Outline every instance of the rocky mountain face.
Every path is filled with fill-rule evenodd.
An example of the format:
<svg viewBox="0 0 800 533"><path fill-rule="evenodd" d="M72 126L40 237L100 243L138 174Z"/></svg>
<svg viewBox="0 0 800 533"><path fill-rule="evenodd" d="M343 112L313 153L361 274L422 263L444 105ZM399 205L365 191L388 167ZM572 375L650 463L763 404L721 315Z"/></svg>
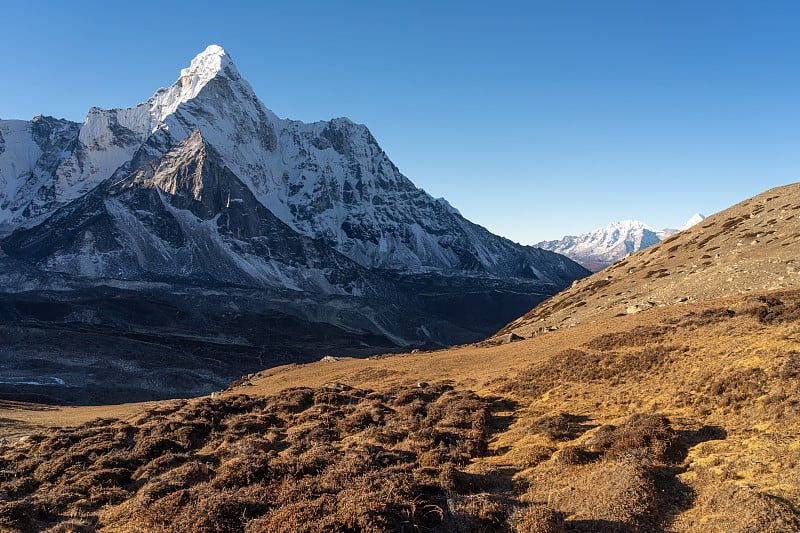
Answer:
<svg viewBox="0 0 800 533"><path fill-rule="evenodd" d="M40 270L73 275L81 278L226 284L264 288L270 287L324 294L343 294L374 297L391 295L393 288L371 272L323 243L295 232L257 201L250 191L222 162L215 150L196 131L169 151L119 181L102 183L79 200L70 203L40 224L29 229L20 229L2 241L2 248L11 256L34 263Z"/></svg>
<svg viewBox="0 0 800 533"><path fill-rule="evenodd" d="M700 214L695 214L677 230L667 228L659 231L655 230L641 221L627 220L619 222L614 222L606 226L578 236L566 236L560 240L542 241L534 246L566 255L593 272L601 270L633 253L653 245L702 221L705 217Z"/></svg>
<svg viewBox="0 0 800 533"><path fill-rule="evenodd" d="M318 358L327 338L341 351L363 354L412 345L445 345L477 340L589 272L562 255L510 242L465 219L443 199L434 199L400 173L365 127L344 119L309 124L277 118L258 99L222 47L211 46L193 60L172 87L159 89L148 101L130 109L91 109L83 124L39 116L30 121L0 121L0 289L6 294L0 329L40 341L25 348L28 359L14 358L19 381L58 383L65 364L81 366L75 359L82 346L61 352L59 366L52 363L53 338L41 331L70 332L78 326L87 328L87 337L102 335L100 360L121 362L111 337L127 335L173 347L214 337L219 348L211 359L224 362L225 371L207 371L189 386L148 395L146 383L125 399L203 392L243 373L272 364ZM176 318L171 322L145 322L136 313L157 308ZM25 360L49 374L28 379ZM170 371L203 366L190 356ZM263 319L265 327L231 328L238 318L250 325ZM13 357L8 346L0 349L0 359ZM88 387L77 378L65 387ZM239 365L232 354L247 352ZM133 308L127 313L120 309L120 301ZM295 324L270 331L269 325Z"/></svg>

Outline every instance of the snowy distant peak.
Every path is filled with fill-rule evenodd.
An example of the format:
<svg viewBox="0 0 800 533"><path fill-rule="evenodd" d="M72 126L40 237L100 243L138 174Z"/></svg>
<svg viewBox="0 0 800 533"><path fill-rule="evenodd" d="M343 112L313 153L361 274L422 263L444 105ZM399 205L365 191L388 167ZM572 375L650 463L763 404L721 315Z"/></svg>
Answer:
<svg viewBox="0 0 800 533"><path fill-rule="evenodd" d="M658 231L643 222L635 220L626 220L612 223L606 226L578 236L567 236L560 240L544 241L534 245L541 248L564 254L592 271L598 271L622 259L629 254L648 247L679 232L685 230L702 221L705 217L701 214L697 213L684 223L679 230L666 228Z"/></svg>
<svg viewBox="0 0 800 533"><path fill-rule="evenodd" d="M704 220L705 216L699 213L696 213L686 221L679 229L679 231L683 231L688 229Z"/></svg>
<svg viewBox="0 0 800 533"><path fill-rule="evenodd" d="M578 236L567 236L560 240L546 241L536 244L537 247L563 254L578 262L590 270L599 270L623 258L627 255L657 243L660 239L656 231L643 222L634 220L623 220Z"/></svg>
<svg viewBox="0 0 800 533"><path fill-rule="evenodd" d="M645 230L655 232L655 230L643 222L635 220L623 220L621 221L613 222L603 228L599 228L590 233L609 234L619 232L619 234L628 233L639 230Z"/></svg>

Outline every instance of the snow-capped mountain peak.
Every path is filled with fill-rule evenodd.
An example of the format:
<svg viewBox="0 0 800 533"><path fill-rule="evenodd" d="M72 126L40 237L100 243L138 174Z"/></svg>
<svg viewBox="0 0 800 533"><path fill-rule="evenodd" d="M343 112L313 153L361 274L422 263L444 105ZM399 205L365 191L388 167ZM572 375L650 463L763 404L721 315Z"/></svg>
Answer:
<svg viewBox="0 0 800 533"><path fill-rule="evenodd" d="M221 46L212 44L194 58L191 62L189 67L181 70L181 82L185 84L187 79L189 83L196 77L201 81L206 82L218 75L234 76L238 78L238 72L230 57L227 53Z"/></svg>
<svg viewBox="0 0 800 533"><path fill-rule="evenodd" d="M446 201L437 201L402 175L365 126L343 119L309 123L280 119L259 100L250 86L239 74L230 56L216 44L199 53L171 87L159 89L147 102L125 109L92 109L81 128L71 153L53 155L61 159L54 172L41 174L43 184L25 184L26 175L17 171L10 177L27 196L12 204L5 218L11 228L39 223L60 207L84 195L115 174L118 180L160 157L195 132L219 155L221 163L237 177L261 205L299 234L319 240L364 267L410 273L468 271L491 275L529 278L553 284L582 275L583 271L535 249L516 246L463 219ZM35 219L29 216L31 202L37 207ZM24 127L21 136L30 136L31 126Z"/></svg>
<svg viewBox="0 0 800 533"><path fill-rule="evenodd" d="M656 231L643 222L634 220L623 220L578 236L567 236L560 240L544 241L534 245L541 248L563 254L577 261L591 270L599 270L629 254L657 243L660 239Z"/></svg>
<svg viewBox="0 0 800 533"><path fill-rule="evenodd" d="M133 109L145 108L150 116L149 133L156 131L170 116L177 112L178 107L195 99L210 85L216 85L216 88L209 88L210 92L249 102L258 101L251 87L240 75L230 55L219 45L210 45L192 60L189 67L181 69L179 78L171 87L160 89L145 103ZM247 109L248 115L262 110ZM215 84L215 79L221 83Z"/></svg>
<svg viewBox="0 0 800 533"><path fill-rule="evenodd" d="M679 229L679 231L683 231L688 229L704 220L705 216L699 213L696 213L686 221Z"/></svg>
<svg viewBox="0 0 800 533"><path fill-rule="evenodd" d="M170 87L158 89L147 101L130 108L105 109L92 107L82 125L51 119L28 122L0 120L0 236L21 225L27 226L40 221L60 207L93 189L120 169L130 171L163 153L198 129L222 151L232 148L239 172L249 181L253 175L261 175L265 165L258 154L274 149L276 140L273 125L279 120L259 102L251 87L239 74L230 56L219 45L211 45L195 57Z"/></svg>
<svg viewBox="0 0 800 533"><path fill-rule="evenodd" d="M629 254L648 247L679 232L688 229L706 218L702 214L696 213L677 230L668 228L661 230L656 230L641 221L633 220L625 220L613 223L578 236L566 236L560 240L544 241L534 245L540 248L564 254L591 270L598 271L622 259Z"/></svg>

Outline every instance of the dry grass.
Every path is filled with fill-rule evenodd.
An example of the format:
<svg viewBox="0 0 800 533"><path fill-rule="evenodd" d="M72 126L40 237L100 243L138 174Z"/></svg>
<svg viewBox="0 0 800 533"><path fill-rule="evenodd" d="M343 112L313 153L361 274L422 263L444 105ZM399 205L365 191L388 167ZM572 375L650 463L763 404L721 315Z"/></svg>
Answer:
<svg viewBox="0 0 800 533"><path fill-rule="evenodd" d="M71 429L46 431L14 446L0 447L0 523L14 531L33 531L59 524L60 530L173 531L653 531L800 531L800 324L794 314L800 294L784 291L661 309L550 333L504 346L474 348L290 367L218 398L158 404L122 421L105 419ZM281 388L309 382L313 387Z"/></svg>
<svg viewBox="0 0 800 533"><path fill-rule="evenodd" d="M684 356L687 352L687 348L682 346L657 344L635 351L613 352L588 352L573 348L560 351L546 361L532 365L518 374L515 379L507 381L500 389L505 392L512 392L521 396L530 397L541 396L554 388L562 386L567 383L577 384L603 380L619 381L621 379L654 371L669 361ZM593 346L600 345L609 347L617 343L609 341L608 336L603 336L587 343Z"/></svg>
<svg viewBox="0 0 800 533"><path fill-rule="evenodd" d="M110 527L133 531L301 531L338 530L379 531L439 527L449 521L490 525L507 517L506 503L458 497L458 483L448 492L441 482L444 477L462 475L458 469L486 451L492 402L443 384L423 387L405 387L382 393L360 390L298 389L265 399L239 396L183 404L176 409L147 412L132 424L106 419L73 429L35 435L3 456L0 492L6 496L0 504L0 526L17 531L37 531L48 527L75 528L77 515L88 528Z"/></svg>

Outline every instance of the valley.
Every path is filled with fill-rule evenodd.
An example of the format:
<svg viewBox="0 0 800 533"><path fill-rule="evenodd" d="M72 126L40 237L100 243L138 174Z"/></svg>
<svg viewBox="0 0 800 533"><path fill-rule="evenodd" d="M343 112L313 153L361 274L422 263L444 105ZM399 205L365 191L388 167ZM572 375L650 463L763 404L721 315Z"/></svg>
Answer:
<svg viewBox="0 0 800 533"><path fill-rule="evenodd" d="M7 383L0 381L0 399L88 405L206 395L243 375L280 364L309 362L328 352L354 356L477 342L589 271L562 255L509 241L462 217L446 200L433 198L400 173L366 127L343 118L311 123L281 119L263 105L223 48L213 44L196 56L171 87L158 89L149 100L131 108L91 109L82 125L38 114L32 121L0 120L0 330L9 340L0 345L0 362L8 372Z"/></svg>
<svg viewBox="0 0 800 533"><path fill-rule="evenodd" d="M568 301L609 276L602 271L542 304L502 331L521 333L519 341L501 334L480 342L443 349L357 358L333 356L314 362L276 366L235 381L222 391L196 399L109 406L61 407L5 402L0 410L5 479L0 488L14 497L0 507L5 526L22 531L53 525L127 531L229 531L317 531L323 529L525 531L800 531L800 423L800 282L784 275L782 287L767 287L771 270L755 276L751 263L763 257L764 265L790 266L795 216L789 217L797 184L765 193L708 219L706 225L632 255L621 268L674 269L691 262L699 245L715 245L731 278L715 285L717 268L707 264L706 283L655 286L682 290L683 297L625 313L628 304L588 293L586 302L608 302L608 308L591 308L574 324L563 326L556 301ZM743 224L742 233L769 226L775 237L743 248L730 220ZM645 290L636 269L628 276L611 277L617 292ZM537 321L560 327L530 330Z"/></svg>
<svg viewBox="0 0 800 533"><path fill-rule="evenodd" d="M150 98L132 107L90 108L83 123L38 114L31 120L0 120L0 525L1 532L369 532L632 533L637 532L780 533L800 530L800 182L773 188L708 216L694 215L678 230L657 230L635 219L528 247L466 219L447 199L433 197L403 174L366 126L343 117L309 123L280 117L264 105L222 46L210 45ZM455 103L469 83L433 88L400 71L391 75L396 99L409 90L393 76L412 81L420 104L430 110L452 103L463 116L448 125L406 116L436 151L447 146L460 158L482 149L480 200L503 193L527 200L516 226L541 209L547 222L588 213L564 213L564 206L589 206L579 193L606 207L685 205L752 177L748 162L715 188L701 182L756 137L738 138L720 148L665 143L667 132L695 143L682 109L661 122L650 119L658 93L609 108L615 88L593 103L585 89L545 122L549 102L527 94L496 131L489 126L481 99ZM292 46L347 43L349 63L368 66L370 80L349 96L365 106L382 83L379 62L368 62L361 28L346 35L326 23L325 42L292 26ZM268 87L315 91L317 100L337 88L310 64L300 77L271 79ZM464 165L434 170L467 191ZM571 120L597 108L610 113L579 124ZM727 128L731 113L717 114L696 113ZM571 92L559 78L536 77L564 92ZM684 157L695 165L686 176L675 174ZM600 148L606 136L618 142L615 155ZM501 190L503 173L513 174L515 187ZM443 137L469 131L458 146ZM625 39L610 56L630 47Z"/></svg>

